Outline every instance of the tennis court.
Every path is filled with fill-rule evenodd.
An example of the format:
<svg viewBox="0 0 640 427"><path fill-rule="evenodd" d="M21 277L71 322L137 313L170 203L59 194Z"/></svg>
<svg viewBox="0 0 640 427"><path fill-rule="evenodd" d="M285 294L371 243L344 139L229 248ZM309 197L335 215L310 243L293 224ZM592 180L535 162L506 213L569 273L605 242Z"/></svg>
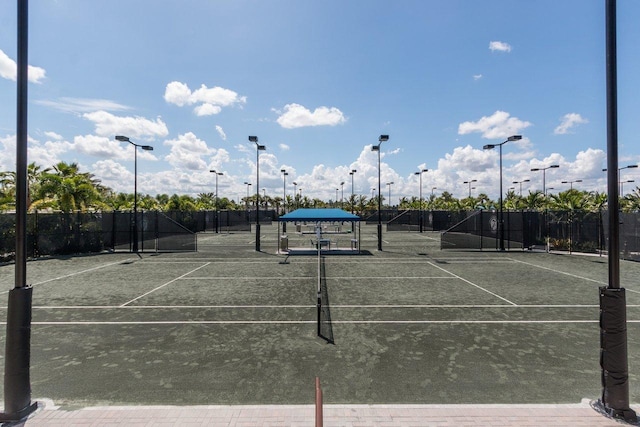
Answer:
<svg viewBox="0 0 640 427"><path fill-rule="evenodd" d="M105 404L311 404L314 400L314 377L322 378L325 403L577 403L583 398L598 398L601 391L599 358L598 287L607 284L607 258L512 251L507 253L442 251L437 233L384 232L382 252L377 251L376 225L362 225L361 254L323 255L323 262L335 345L316 337L317 257L277 255L278 235L275 225L262 227L262 252L256 252L253 233L200 234L197 253L145 254L116 253L31 261L28 265L28 280L34 287L31 379L34 398L46 397L65 407ZM622 284L627 290L631 402L640 401L640 264L621 261ZM13 265L0 266L0 283L8 290L13 282ZM7 292L0 293L0 317L6 318Z"/></svg>

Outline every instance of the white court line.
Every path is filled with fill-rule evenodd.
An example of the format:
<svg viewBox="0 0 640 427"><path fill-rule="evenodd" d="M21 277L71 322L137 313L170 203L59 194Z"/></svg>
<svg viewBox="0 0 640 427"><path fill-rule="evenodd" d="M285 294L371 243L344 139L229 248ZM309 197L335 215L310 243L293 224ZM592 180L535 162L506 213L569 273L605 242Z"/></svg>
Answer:
<svg viewBox="0 0 640 427"><path fill-rule="evenodd" d="M512 305L516 306L518 305L505 298L480 286L451 272L450 272L443 268L432 263L433 262L429 262L427 263L457 278L479 289L483 290L483 291L492 295Z"/></svg>
<svg viewBox="0 0 640 427"><path fill-rule="evenodd" d="M211 324L220 325L242 325L265 324L316 324L318 320L270 321L258 321L249 320L245 321L120 321L72 321L68 322L62 321L31 322L32 325L70 325L74 326L89 325L201 325ZM599 324L599 320L440 320L391 320L387 321L383 320L374 320L370 321L364 320L347 320L339 321L333 320L331 324L449 324L453 325L458 324ZM627 323L640 323L640 320L627 320ZM7 322L0 322L3 326Z"/></svg>
<svg viewBox="0 0 640 427"><path fill-rule="evenodd" d="M44 309L51 310L60 309L81 310L124 309L128 310L139 309L204 309L208 308L225 309L238 309L265 308L269 309L298 308L317 308L316 304L310 305L176 305L139 306L131 305L125 306L121 305L113 306L34 306L33 309ZM0 307L0 309L6 309L6 307Z"/></svg>
<svg viewBox="0 0 640 427"><path fill-rule="evenodd" d="M158 290L176 281L181 278L206 266L210 264L208 262L174 279L143 294L121 305L125 306Z"/></svg>
<svg viewBox="0 0 640 427"><path fill-rule="evenodd" d="M203 277L199 276L194 277L182 277L175 280L230 280L228 279L236 280L287 280L310 279L314 279L318 276L304 276L290 277L284 276L280 277L276 276L271 276L267 277L261 276L205 276Z"/></svg>
<svg viewBox="0 0 640 427"><path fill-rule="evenodd" d="M138 258L132 258L130 259L121 260L116 262L110 263L80 271L72 273L58 277L45 280L41 282L33 283L32 286L36 286L48 283L54 281L70 277L88 272L94 271L103 268L115 265L122 264L129 261L135 260ZM1 292L0 293L1 294L9 293L9 290Z"/></svg>
<svg viewBox="0 0 640 427"><path fill-rule="evenodd" d="M178 278L181 280L227 280L231 279L234 280L287 280L310 279L314 279L318 276L277 277L279 276L262 277L240 276L206 276L204 277L194 277ZM372 277L364 276L329 276L324 279L331 280L369 280L378 279L382 280L395 279L400 279L404 280L411 279L455 279L455 277L435 276L370 276Z"/></svg>
<svg viewBox="0 0 640 427"><path fill-rule="evenodd" d="M520 263L534 267L550 271L559 274L565 275L576 278L581 279L599 284L604 285L608 285L608 283L593 279L557 270L552 268L546 267L515 259L509 258L516 262Z"/></svg>
<svg viewBox="0 0 640 427"><path fill-rule="evenodd" d="M365 305L345 304L341 305L332 303L331 308L361 308L365 309L372 308L504 308L515 309L538 308L599 308L599 304L550 304L552 305L538 304L511 305L505 304L453 304L449 305L439 304L384 304ZM113 309L125 309L129 310L138 309L204 309L208 308L225 309L230 309L275 308L279 309L286 308L316 308L315 304L311 305L160 305L144 306L146 305L110 306L33 306L33 309L53 310L57 309L64 310L90 310ZM626 308L639 308L640 304L629 304ZM0 311L8 309L6 306L0 306Z"/></svg>

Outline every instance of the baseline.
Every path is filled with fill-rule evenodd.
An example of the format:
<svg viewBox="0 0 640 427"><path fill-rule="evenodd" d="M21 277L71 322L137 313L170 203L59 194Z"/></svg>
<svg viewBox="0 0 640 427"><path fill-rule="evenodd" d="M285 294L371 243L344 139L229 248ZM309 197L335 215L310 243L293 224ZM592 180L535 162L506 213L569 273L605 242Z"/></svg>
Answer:
<svg viewBox="0 0 640 427"><path fill-rule="evenodd" d="M99 266L94 267L76 272L53 278L31 284L31 286L37 286L45 284L54 281L74 276L104 268L115 265L132 262L136 260L134 257L130 259L124 260L106 264ZM1 294L9 293L9 289L0 293Z"/></svg>
<svg viewBox="0 0 640 427"><path fill-rule="evenodd" d="M72 326L95 325L193 325L206 324L229 325L282 324L316 324L318 320L283 320L263 321L241 320L237 321L227 320L216 321L198 320L188 320L186 321L35 321L31 323L35 325L50 326L55 325ZM450 325L463 324L599 324L599 320L332 320L332 324L446 324ZM628 323L640 323L640 320L627 320ZM0 322L0 325L6 325L6 322Z"/></svg>

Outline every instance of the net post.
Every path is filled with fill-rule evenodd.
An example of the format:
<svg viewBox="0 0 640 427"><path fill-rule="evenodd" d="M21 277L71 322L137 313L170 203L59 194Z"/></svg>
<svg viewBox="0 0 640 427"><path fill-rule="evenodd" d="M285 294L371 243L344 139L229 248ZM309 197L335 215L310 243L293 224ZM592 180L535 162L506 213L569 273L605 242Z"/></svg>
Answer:
<svg viewBox="0 0 640 427"><path fill-rule="evenodd" d="M323 427L323 396L319 377L315 377L315 427Z"/></svg>
<svg viewBox="0 0 640 427"><path fill-rule="evenodd" d="M322 312L321 314L322 308L321 297L321 293L322 292L318 291L317 296L317 335L318 337L322 337Z"/></svg>

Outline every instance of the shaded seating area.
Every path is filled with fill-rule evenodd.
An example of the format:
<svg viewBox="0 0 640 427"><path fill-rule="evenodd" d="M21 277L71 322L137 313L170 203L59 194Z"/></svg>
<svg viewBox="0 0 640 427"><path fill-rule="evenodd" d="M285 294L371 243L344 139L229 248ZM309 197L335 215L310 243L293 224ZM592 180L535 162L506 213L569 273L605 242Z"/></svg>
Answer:
<svg viewBox="0 0 640 427"><path fill-rule="evenodd" d="M283 215L278 220L278 253L295 254L317 253L318 246L323 253L360 253L360 217L341 209L323 209L301 208Z"/></svg>

